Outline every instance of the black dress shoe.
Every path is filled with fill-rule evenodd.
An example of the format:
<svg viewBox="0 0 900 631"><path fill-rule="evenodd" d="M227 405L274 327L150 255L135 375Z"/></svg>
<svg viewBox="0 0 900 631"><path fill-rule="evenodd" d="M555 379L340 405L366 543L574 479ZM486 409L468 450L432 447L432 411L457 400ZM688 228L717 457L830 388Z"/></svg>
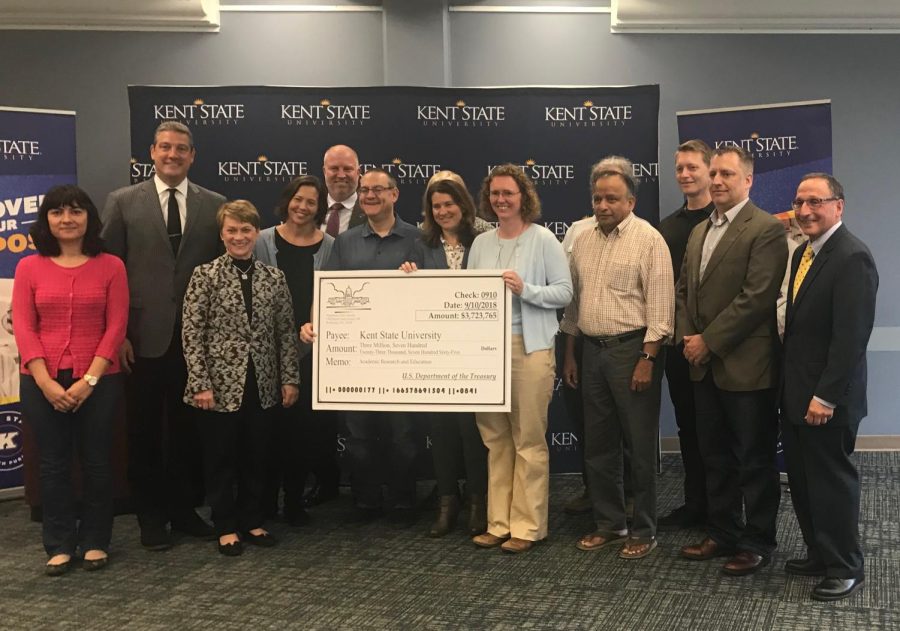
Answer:
<svg viewBox="0 0 900 631"><path fill-rule="evenodd" d="M658 520L658 530L666 532L671 532L686 529L702 527L706 518L703 513L695 510L684 505L675 509Z"/></svg>
<svg viewBox="0 0 900 631"><path fill-rule="evenodd" d="M812 599L819 601L834 601L849 597L864 586L864 578L845 578L827 577L812 589Z"/></svg>
<svg viewBox="0 0 900 631"><path fill-rule="evenodd" d="M243 540L248 544L260 547L270 548L277 545L277 540L271 533L267 532L260 534L253 534L248 531L244 535Z"/></svg>
<svg viewBox="0 0 900 631"><path fill-rule="evenodd" d="M784 570L789 574L799 576L824 576L827 570L823 564L815 560L806 558L800 559L790 559L785 563Z"/></svg>
<svg viewBox="0 0 900 631"><path fill-rule="evenodd" d="M215 530L193 510L189 510L172 518L171 523L173 530L195 537L207 540L215 539Z"/></svg>
<svg viewBox="0 0 900 631"><path fill-rule="evenodd" d="M722 568L722 572L728 575L735 576L744 576L754 573L769 564L769 558L749 551L739 551L726 562Z"/></svg>
<svg viewBox="0 0 900 631"><path fill-rule="evenodd" d="M243 546L241 540L236 541L231 543L225 544L218 543L218 552L225 556L233 557L240 556L243 552Z"/></svg>
<svg viewBox="0 0 900 631"><path fill-rule="evenodd" d="M307 508L316 506L323 503L336 499L339 495L339 490L337 485L325 485L315 484L303 497L303 503Z"/></svg>
<svg viewBox="0 0 900 631"><path fill-rule="evenodd" d="M163 525L153 526L146 525L141 527L140 532L140 537L141 545L146 549L150 551L162 551L170 549L173 545L171 536Z"/></svg>

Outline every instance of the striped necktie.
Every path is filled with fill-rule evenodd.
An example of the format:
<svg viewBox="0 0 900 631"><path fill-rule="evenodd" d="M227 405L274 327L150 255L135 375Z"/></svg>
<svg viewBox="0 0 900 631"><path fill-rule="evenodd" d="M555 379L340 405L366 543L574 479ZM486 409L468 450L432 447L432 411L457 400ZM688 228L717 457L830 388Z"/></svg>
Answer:
<svg viewBox="0 0 900 631"><path fill-rule="evenodd" d="M807 243L799 264L794 281L792 295L792 300L796 299L796 296L812 264L814 256L813 250L810 244Z"/></svg>

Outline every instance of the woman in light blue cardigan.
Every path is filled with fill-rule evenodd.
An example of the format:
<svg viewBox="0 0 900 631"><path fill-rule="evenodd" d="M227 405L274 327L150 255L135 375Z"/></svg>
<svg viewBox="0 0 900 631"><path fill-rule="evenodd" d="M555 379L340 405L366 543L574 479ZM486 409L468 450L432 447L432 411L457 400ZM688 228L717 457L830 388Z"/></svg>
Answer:
<svg viewBox="0 0 900 631"><path fill-rule="evenodd" d="M336 426L330 413L313 412L311 406L311 380L312 364L308 346L301 343L300 380L300 396L296 405L284 411L276 426L264 499L267 516L274 517L278 511L278 496L282 483L285 491L283 515L290 525L303 525L308 519L303 503L303 494L307 475L314 471L318 477L329 477L336 493L338 478L335 450ZM275 212L282 223L264 230L259 234L254 253L261 262L281 269L286 277L294 312L296 330L310 320L313 292L313 272L320 269L329 256L334 239L320 229L327 212L327 194L320 180L314 176L306 175L295 179L285 187Z"/></svg>
<svg viewBox="0 0 900 631"><path fill-rule="evenodd" d="M555 236L544 227L533 223L540 215L540 202L533 183L517 165L507 164L494 168L484 181L480 195L482 211L491 210L498 218L498 228L480 235L472 242L467 269L502 269L505 284L512 292L512 411L508 413L477 413L476 420L483 440L489 451L488 531L472 539L480 547L497 547L509 553L525 552L547 536L549 492L549 452L545 438L548 409L555 378L554 342L558 327L556 311L569 303L574 292L565 253Z"/></svg>

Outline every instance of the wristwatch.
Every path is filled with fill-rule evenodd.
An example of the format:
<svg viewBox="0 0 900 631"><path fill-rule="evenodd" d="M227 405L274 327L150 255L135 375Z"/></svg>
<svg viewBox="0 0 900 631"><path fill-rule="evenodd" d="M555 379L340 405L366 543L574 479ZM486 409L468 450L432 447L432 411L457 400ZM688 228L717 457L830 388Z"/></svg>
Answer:
<svg viewBox="0 0 900 631"><path fill-rule="evenodd" d="M99 381L99 377L98 377L85 373L82 378L87 382L90 387L96 387Z"/></svg>
<svg viewBox="0 0 900 631"><path fill-rule="evenodd" d="M655 362L656 360L656 356L650 354L645 352L639 352L639 358L647 360L651 362Z"/></svg>

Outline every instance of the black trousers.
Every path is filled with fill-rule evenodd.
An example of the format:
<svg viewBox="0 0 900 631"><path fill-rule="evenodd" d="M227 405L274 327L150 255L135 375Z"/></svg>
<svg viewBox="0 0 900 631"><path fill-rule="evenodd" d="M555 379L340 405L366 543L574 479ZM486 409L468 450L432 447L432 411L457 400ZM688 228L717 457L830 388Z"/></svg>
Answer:
<svg viewBox="0 0 900 631"><path fill-rule="evenodd" d="M265 521L263 499L274 409L262 409L259 401L258 388L251 362L245 383L244 396L240 409L235 412L200 411L200 427L202 435L204 468L208 502L212 510L211 515L216 533L220 536L261 527Z"/></svg>
<svg viewBox="0 0 900 631"><path fill-rule="evenodd" d="M114 414L122 391L123 382L120 373L103 377L88 398L76 412L68 413L55 411L30 375L20 375L20 392L22 407L27 419L33 426L40 454L40 479L43 516L42 533L44 547L48 555L64 554L73 555L78 545L84 550L108 550L113 526L113 479L111 457ZM77 453L82 473L82 497L80 519L77 511L72 476L73 458ZM65 389L74 382L71 369L58 372L57 380Z"/></svg>
<svg viewBox="0 0 900 631"><path fill-rule="evenodd" d="M478 430L474 414L470 413L437 413L431 415L430 428L432 456L439 496L458 495L458 481L460 477L466 477L466 495L485 498L487 494L487 452ZM463 468L459 467L462 460Z"/></svg>
<svg viewBox="0 0 900 631"><path fill-rule="evenodd" d="M662 360L655 363L650 388L641 392L631 390L631 380L644 341L640 336L603 349L586 340L584 347L581 374L585 416L585 467L598 530L606 532L620 531L626 528L624 473L626 465L634 503L631 536L646 541L656 536L656 468L662 371ZM626 452L630 458L625 461Z"/></svg>
<svg viewBox="0 0 900 631"><path fill-rule="evenodd" d="M344 419L349 435L349 456L351 471L351 488L355 505L360 508L373 509L382 507L381 484L387 482L389 494L388 501L390 506L408 508L415 505L415 478L413 467L417 452L413 427L413 420L410 414L395 412L344 412Z"/></svg>
<svg viewBox="0 0 900 631"><path fill-rule="evenodd" d="M705 470L702 459L697 434L694 388L689 375L689 364L683 354L683 346L679 346L667 348L665 363L665 372L676 421L684 470L684 503L689 510L700 515L705 515L707 500Z"/></svg>
<svg viewBox="0 0 900 631"><path fill-rule="evenodd" d="M719 544L767 556L776 548L776 521L780 497L779 477L775 461L778 428L774 389L740 392L722 390L716 386L710 369L701 382L694 382L695 400L697 411L697 434L706 473L709 536ZM746 523L742 517L742 512L746 513Z"/></svg>
<svg viewBox="0 0 900 631"><path fill-rule="evenodd" d="M860 484L858 472L850 457L854 450L858 425L844 426L834 425L812 426L789 423L782 420L782 431L792 500L809 558L820 562L825 566L827 576L842 578L864 578L864 566L858 528L860 504Z"/></svg>
<svg viewBox="0 0 900 631"><path fill-rule="evenodd" d="M126 409L128 420L129 454L128 476L140 526L159 527L191 510L203 501L203 474L200 441L197 429L197 411L183 402L187 376L179 328L174 334L169 349L159 358L138 357L126 382Z"/></svg>
<svg viewBox="0 0 900 631"><path fill-rule="evenodd" d="M336 489L339 483L339 470L336 459L336 448L337 434L335 413L328 411L312 411L312 353L300 360L300 392L298 402L289 409L278 408L274 412L272 437L264 498L264 508L267 515L274 516L278 511L278 497L280 489L284 489L284 516L289 517L303 510L303 495L309 473L314 473L318 484Z"/></svg>

